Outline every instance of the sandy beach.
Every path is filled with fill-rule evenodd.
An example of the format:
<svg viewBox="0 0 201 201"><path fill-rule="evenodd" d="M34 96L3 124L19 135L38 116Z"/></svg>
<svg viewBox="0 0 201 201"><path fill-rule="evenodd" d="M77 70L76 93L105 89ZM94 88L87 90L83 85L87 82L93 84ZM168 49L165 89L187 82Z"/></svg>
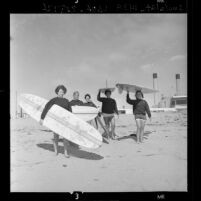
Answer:
<svg viewBox="0 0 201 201"><path fill-rule="evenodd" d="M181 112L164 112L152 113L152 122L147 121L145 129L144 143L137 145L135 136L136 128L133 115L120 115L119 119L116 119L116 132L119 136L119 140L113 140L108 144L104 142L100 148L95 150L90 150L75 146L71 146L69 150L71 157L68 159L63 156L63 143L59 142L60 148L58 156L55 156L52 143L52 132L40 125L34 120L30 118L15 119L11 119L10 141L11 149L11 174L11 192L70 192L74 191L95 192L134 192L138 191L142 192L151 191L187 191L187 115L185 110ZM99 128L100 133L103 133L103 129Z"/></svg>

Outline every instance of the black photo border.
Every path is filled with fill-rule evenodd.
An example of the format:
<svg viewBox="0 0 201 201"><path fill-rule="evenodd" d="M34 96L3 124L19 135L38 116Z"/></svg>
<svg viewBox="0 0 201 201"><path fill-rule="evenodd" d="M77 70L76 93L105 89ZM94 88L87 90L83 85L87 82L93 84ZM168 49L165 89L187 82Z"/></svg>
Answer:
<svg viewBox="0 0 201 201"><path fill-rule="evenodd" d="M75 4L76 0L47 0L33 1L14 1L5 2L2 7L1 20L3 21L2 30L3 35L2 37L4 45L2 49L3 60L2 75L0 93L1 104L4 105L3 110L3 115L1 115L4 134L1 138L3 143L2 152L2 159L1 166L5 181L2 180L3 187L1 191L6 200L55 200L59 201L66 200L91 200L95 201L108 200L114 201L125 200L151 200L180 200L184 201L191 200L196 200L195 193L198 192L196 186L196 180L199 176L197 165L194 164L199 158L196 154L195 148L198 144L198 139L195 138L196 128L194 125L199 125L199 120L195 116L198 111L196 105L194 96L197 85L194 81L200 79L195 77L200 75L195 66L199 65L196 55L195 45L199 48L198 43L194 36L195 30L197 27L195 14L194 13L196 9L199 9L195 1L185 0L158 0L158 5L156 0L85 0L87 1L79 0L79 4ZM72 194L68 192L60 193L46 193L10 192L10 108L10 43L13 39L10 35L10 14L15 14L17 13L48 14L83 13L87 14L116 13L187 13L188 21L188 61L187 59L188 71L188 192L171 192L167 191L159 192L130 192L126 193L122 192L116 193L103 193L73 192ZM5 144L4 136L6 136L7 140Z"/></svg>

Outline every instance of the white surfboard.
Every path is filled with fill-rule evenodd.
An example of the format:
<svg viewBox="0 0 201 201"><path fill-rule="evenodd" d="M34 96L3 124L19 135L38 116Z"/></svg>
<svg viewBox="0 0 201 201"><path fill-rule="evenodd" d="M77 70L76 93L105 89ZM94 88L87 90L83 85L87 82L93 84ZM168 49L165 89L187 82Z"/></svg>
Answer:
<svg viewBox="0 0 201 201"><path fill-rule="evenodd" d="M100 89L101 93L105 93L106 90L110 90L112 92L116 89L114 88L100 88L99 91Z"/></svg>
<svg viewBox="0 0 201 201"><path fill-rule="evenodd" d="M102 137L100 133L93 127L83 120L78 117L72 113L57 105L53 105L48 112L43 122L43 125L63 137L83 147L95 149L101 146L102 142ZM23 108L24 111L37 121L39 122L40 120L41 114L46 103L45 99L40 98L40 97L32 95L33 94L22 94L20 97L19 105Z"/></svg>
<svg viewBox="0 0 201 201"><path fill-rule="evenodd" d="M91 106L72 106L72 110L73 114L74 114L78 117L85 121L89 121L97 117L98 113L99 113L99 109Z"/></svg>
<svg viewBox="0 0 201 201"><path fill-rule="evenodd" d="M98 115L99 111L99 109L94 107L86 106L72 106L72 113L73 113L78 117L85 121L89 121L93 119ZM37 99L37 104L41 105L41 107L43 110L45 106L48 101L48 100L45 99L31 94L26 94L26 98L27 97L30 99L34 99L35 102Z"/></svg>
<svg viewBox="0 0 201 201"><path fill-rule="evenodd" d="M144 93L155 93L160 91L149 88L144 87L137 85L121 84L117 83L119 84L116 84L116 86L118 89L119 93L123 93L121 92L125 91L129 90L127 91L135 93L137 90L140 90Z"/></svg>

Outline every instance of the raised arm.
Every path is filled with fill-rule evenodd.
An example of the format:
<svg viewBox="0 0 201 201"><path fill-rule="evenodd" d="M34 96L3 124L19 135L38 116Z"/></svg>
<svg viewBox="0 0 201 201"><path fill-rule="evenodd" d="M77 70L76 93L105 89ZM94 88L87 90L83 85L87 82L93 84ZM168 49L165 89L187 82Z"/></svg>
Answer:
<svg viewBox="0 0 201 201"><path fill-rule="evenodd" d="M43 111L41 115L41 116L42 121L45 117L47 113L54 103L55 101L55 99L51 99L45 106L45 109L44 107Z"/></svg>
<svg viewBox="0 0 201 201"><path fill-rule="evenodd" d="M145 109L147 114L149 118L151 118L151 114L149 106L147 102L145 100Z"/></svg>
<svg viewBox="0 0 201 201"><path fill-rule="evenodd" d="M134 105L135 104L135 100L131 100L129 96L129 93L127 93L126 100L128 104Z"/></svg>
<svg viewBox="0 0 201 201"><path fill-rule="evenodd" d="M101 91L99 90L97 97L97 100L101 102L103 102L104 98L101 98L100 95Z"/></svg>

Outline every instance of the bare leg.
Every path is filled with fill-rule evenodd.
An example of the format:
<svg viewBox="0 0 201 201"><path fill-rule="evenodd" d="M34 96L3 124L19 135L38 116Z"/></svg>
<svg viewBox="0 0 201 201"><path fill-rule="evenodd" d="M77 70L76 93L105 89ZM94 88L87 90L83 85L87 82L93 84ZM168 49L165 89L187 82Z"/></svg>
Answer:
<svg viewBox="0 0 201 201"><path fill-rule="evenodd" d="M141 120L141 127L140 140L141 144L143 142L144 130L145 124L145 120Z"/></svg>
<svg viewBox="0 0 201 201"><path fill-rule="evenodd" d="M137 143L141 142L140 141L140 128L141 130L140 125L140 120L138 119L136 119L137 131L137 135L136 133L137 137Z"/></svg>
<svg viewBox="0 0 201 201"><path fill-rule="evenodd" d="M53 137L52 141L53 141L54 150L56 155L58 155L58 147L59 135L55 133L52 134L54 134Z"/></svg>
<svg viewBox="0 0 201 201"><path fill-rule="evenodd" d="M113 117L111 121L111 133L112 139L115 139L116 134L115 133L115 118Z"/></svg>
<svg viewBox="0 0 201 201"><path fill-rule="evenodd" d="M97 116L96 119L101 126L105 132L104 134L106 134L107 137L109 135L108 131L105 126L105 124L104 126L101 120L101 117ZM102 136L105 137L104 135Z"/></svg>
<svg viewBox="0 0 201 201"><path fill-rule="evenodd" d="M68 140L64 139L63 138L64 151L64 153L65 157L69 158L70 157L68 153L68 149L67 151L69 144Z"/></svg>
<svg viewBox="0 0 201 201"><path fill-rule="evenodd" d="M97 117L96 119L95 117L94 122L95 120L95 126L96 124L95 128L98 129Z"/></svg>
<svg viewBox="0 0 201 201"><path fill-rule="evenodd" d="M107 131L107 139L109 139L109 127L110 127L109 123L108 118L104 117L105 126L107 127L105 127Z"/></svg>

